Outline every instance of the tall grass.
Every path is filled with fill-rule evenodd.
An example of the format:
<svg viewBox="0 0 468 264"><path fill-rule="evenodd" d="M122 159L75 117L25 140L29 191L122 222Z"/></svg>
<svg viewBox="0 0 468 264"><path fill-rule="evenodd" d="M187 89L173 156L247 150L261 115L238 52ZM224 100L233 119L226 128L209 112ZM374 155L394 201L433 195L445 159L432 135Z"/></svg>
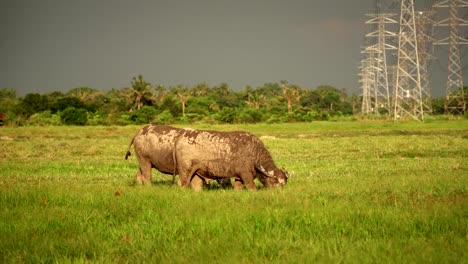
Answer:
<svg viewBox="0 0 468 264"><path fill-rule="evenodd" d="M126 148L138 127L35 127L0 129L0 260L5 263L20 262L165 262L186 263L227 262L231 263L270 262L292 263L329 262L363 263L370 262L404 263L409 262L466 263L468 212L467 194L468 182L468 122L461 121L435 121L431 123L341 122L318 122L307 124L212 126L200 124L194 127L221 130L248 130L260 136L272 154L277 164L290 172L291 177L286 187L280 190L259 189L257 193L239 192L214 187L202 192L196 192L171 185L169 176L153 172L153 186L135 186L136 161L133 154L129 161L124 160Z"/></svg>

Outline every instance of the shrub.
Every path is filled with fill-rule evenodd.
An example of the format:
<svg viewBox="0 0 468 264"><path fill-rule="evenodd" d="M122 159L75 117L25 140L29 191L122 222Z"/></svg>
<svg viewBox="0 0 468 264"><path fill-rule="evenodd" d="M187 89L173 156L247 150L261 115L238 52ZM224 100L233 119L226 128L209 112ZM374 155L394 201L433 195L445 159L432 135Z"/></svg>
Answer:
<svg viewBox="0 0 468 264"><path fill-rule="evenodd" d="M280 123L280 120L278 116L274 114L270 116L270 117L265 121L270 124L276 123Z"/></svg>
<svg viewBox="0 0 468 264"><path fill-rule="evenodd" d="M253 109L249 108L251 109L246 109L242 111L238 114L239 121L243 123L253 123L262 122L264 119L264 114L261 110L255 109Z"/></svg>
<svg viewBox="0 0 468 264"><path fill-rule="evenodd" d="M234 122L236 119L236 110L228 107L224 107L223 109L214 115L214 119L225 123L234 123Z"/></svg>
<svg viewBox="0 0 468 264"><path fill-rule="evenodd" d="M279 115L273 114L265 121L270 124L277 123L284 123L288 122L288 117L285 115Z"/></svg>
<svg viewBox="0 0 468 264"><path fill-rule="evenodd" d="M145 106L140 109L133 112L131 114L130 118L133 124L147 124L152 123L155 118L157 114L157 110L153 107L149 106Z"/></svg>
<svg viewBox="0 0 468 264"><path fill-rule="evenodd" d="M212 104L212 101L208 98L204 96L198 96L196 97L191 97L187 104L186 109L186 115L191 114L196 114L199 116L205 116L209 115L210 104Z"/></svg>
<svg viewBox="0 0 468 264"><path fill-rule="evenodd" d="M61 123L61 117L57 114L52 114L50 110L49 110L34 114L27 120L27 125L45 126L50 125L60 125Z"/></svg>
<svg viewBox="0 0 468 264"><path fill-rule="evenodd" d="M87 124L95 126L96 125L109 125L110 123L107 119L107 118L106 114L102 113L96 113L88 112L88 118L87 116L88 121Z"/></svg>
<svg viewBox="0 0 468 264"><path fill-rule="evenodd" d="M118 120L117 119L117 124L122 125L129 125L133 123L133 121L131 119L131 115L128 113L122 113L121 115L120 113Z"/></svg>
<svg viewBox="0 0 468 264"><path fill-rule="evenodd" d="M319 113L316 111L310 111L308 112L304 115L302 117L303 120L307 122L311 122L314 121L319 120Z"/></svg>
<svg viewBox="0 0 468 264"><path fill-rule="evenodd" d="M178 122L188 124L188 123L192 123L203 119L204 115L193 113L187 113L184 117L180 117L178 120Z"/></svg>
<svg viewBox="0 0 468 264"><path fill-rule="evenodd" d="M166 125L170 124L174 122L174 117L169 110L164 110L163 112L156 116L155 123L160 124L162 124Z"/></svg>
<svg viewBox="0 0 468 264"><path fill-rule="evenodd" d="M61 113L61 120L63 124L68 125L85 125L87 122L87 110L82 108L68 107L62 112Z"/></svg>

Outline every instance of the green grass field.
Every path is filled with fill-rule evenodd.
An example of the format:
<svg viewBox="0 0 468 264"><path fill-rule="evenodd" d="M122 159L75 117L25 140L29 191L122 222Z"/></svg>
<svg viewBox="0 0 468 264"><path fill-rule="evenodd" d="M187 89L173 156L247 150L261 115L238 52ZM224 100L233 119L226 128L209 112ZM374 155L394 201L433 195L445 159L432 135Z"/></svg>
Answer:
<svg viewBox="0 0 468 264"><path fill-rule="evenodd" d="M364 122L316 122L304 124L246 125L195 125L191 127L220 130L247 130L261 137L278 165L289 170L290 179L285 188L278 190L260 189L256 192L226 190L215 186L201 192L170 185L171 177L153 171L153 186L135 186L135 176L138 166L134 154L126 161L124 157L129 142L139 127L0 127L0 263L70 262L131 263L139 262L162 263L316 263L468 263L468 120L420 123Z"/></svg>

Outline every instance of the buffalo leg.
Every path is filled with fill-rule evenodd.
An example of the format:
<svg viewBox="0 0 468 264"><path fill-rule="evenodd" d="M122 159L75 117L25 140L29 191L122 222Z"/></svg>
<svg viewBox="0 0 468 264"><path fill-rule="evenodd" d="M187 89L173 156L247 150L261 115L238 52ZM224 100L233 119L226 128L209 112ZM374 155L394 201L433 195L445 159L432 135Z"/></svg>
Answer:
<svg viewBox="0 0 468 264"><path fill-rule="evenodd" d="M235 179L234 184L234 190L242 190L243 188L243 184L241 180L242 179Z"/></svg>
<svg viewBox="0 0 468 264"><path fill-rule="evenodd" d="M199 191L203 189L204 182L202 178L197 175L194 175L190 183L191 187L196 191Z"/></svg>
<svg viewBox="0 0 468 264"><path fill-rule="evenodd" d="M184 172L181 170L179 170L179 176L178 185L181 187L185 187L189 186L190 182L190 175L189 177L188 173Z"/></svg>
<svg viewBox="0 0 468 264"><path fill-rule="evenodd" d="M150 162L142 158L138 157L139 164L140 168L138 173L137 174L137 180L138 184L146 184L151 185L152 181L151 171L152 167Z"/></svg>
<svg viewBox="0 0 468 264"><path fill-rule="evenodd" d="M139 169L136 175L137 184L141 185L142 183L143 185L143 177L141 171L141 169Z"/></svg>
<svg viewBox="0 0 468 264"><path fill-rule="evenodd" d="M196 170L192 172L191 167L193 167L188 164L183 163L185 162L178 162L177 168L179 172L179 176L178 185L181 187L186 187L190 185L190 182L192 177Z"/></svg>
<svg viewBox="0 0 468 264"><path fill-rule="evenodd" d="M244 184L245 184L249 191L256 191L256 187L254 182L254 178L252 173L242 173L240 176L241 179Z"/></svg>

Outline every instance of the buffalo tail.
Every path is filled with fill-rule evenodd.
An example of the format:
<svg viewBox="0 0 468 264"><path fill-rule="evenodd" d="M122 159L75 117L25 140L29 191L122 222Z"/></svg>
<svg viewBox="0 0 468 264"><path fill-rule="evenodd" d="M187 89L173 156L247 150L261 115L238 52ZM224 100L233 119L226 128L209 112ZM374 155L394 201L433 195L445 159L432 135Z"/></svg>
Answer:
<svg viewBox="0 0 468 264"><path fill-rule="evenodd" d="M132 138L132 139L129 145L126 153L125 157L126 161L131 154L130 149L134 142L134 138L136 137Z"/></svg>

